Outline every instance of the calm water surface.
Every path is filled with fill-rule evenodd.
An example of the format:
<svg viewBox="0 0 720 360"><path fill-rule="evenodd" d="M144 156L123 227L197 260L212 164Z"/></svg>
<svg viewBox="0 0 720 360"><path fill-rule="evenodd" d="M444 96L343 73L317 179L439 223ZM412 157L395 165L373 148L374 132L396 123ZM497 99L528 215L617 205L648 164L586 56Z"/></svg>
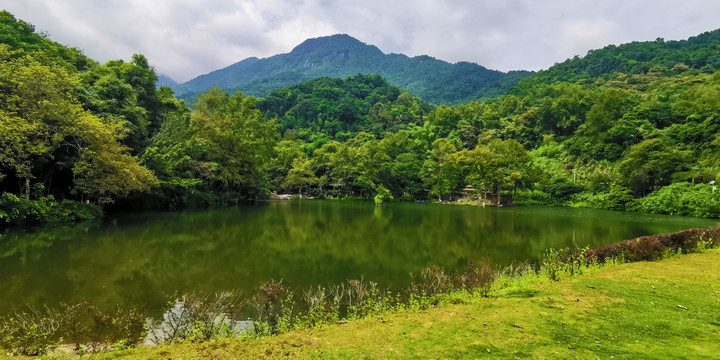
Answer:
<svg viewBox="0 0 720 360"><path fill-rule="evenodd" d="M197 212L128 214L109 216L101 221L69 227L11 232L0 237L0 314L18 310L25 305L55 305L61 302L73 303L87 300L104 308L120 303L157 309L165 304L166 294L196 290L213 291L237 289L250 296L259 283L271 279L281 279L296 288L334 284L361 277L397 289L408 285L410 271L435 264L452 269L461 268L470 261L485 260L497 266L538 257L548 248L598 246L638 236L715 225L714 220L569 208L490 208L427 204L395 203L379 209L367 202L325 201L280 201L262 203L230 209Z"/></svg>

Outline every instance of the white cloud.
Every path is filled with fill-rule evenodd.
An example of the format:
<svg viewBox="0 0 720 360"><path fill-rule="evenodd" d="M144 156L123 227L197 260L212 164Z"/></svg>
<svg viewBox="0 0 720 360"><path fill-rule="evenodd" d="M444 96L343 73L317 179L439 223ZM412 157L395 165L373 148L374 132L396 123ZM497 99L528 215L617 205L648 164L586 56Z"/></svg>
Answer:
<svg viewBox="0 0 720 360"><path fill-rule="evenodd" d="M584 55L588 50L634 40L679 39L717 28L720 3L700 0L654 0L620 1L561 0L545 1L521 0L427 0L403 1L369 0L358 2L335 0L153 0L100 1L88 0L5 0L5 8L19 18L35 24L39 30L45 30L58 42L80 48L89 56L99 61L120 58L129 59L133 53L144 53L158 71L181 81L231 64L251 56L264 57L287 52L306 38L346 33L387 52L404 53L411 56L425 54L451 62L468 61L499 70L527 69L538 70L576 55Z"/></svg>
<svg viewBox="0 0 720 360"><path fill-rule="evenodd" d="M586 20L584 19L574 20L564 23L560 26L557 40L558 46L554 46L555 52L555 56L560 59L571 57L575 55L584 55L588 49L594 49L603 47L608 45L607 39L620 39L624 38L624 34L620 30L617 24L604 18L596 18L598 19Z"/></svg>

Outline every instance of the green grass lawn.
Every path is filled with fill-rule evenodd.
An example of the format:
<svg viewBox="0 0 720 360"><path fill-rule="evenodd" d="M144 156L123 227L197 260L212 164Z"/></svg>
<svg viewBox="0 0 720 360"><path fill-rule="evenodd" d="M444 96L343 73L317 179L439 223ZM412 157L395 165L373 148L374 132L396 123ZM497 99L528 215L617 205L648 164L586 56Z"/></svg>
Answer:
<svg viewBox="0 0 720 360"><path fill-rule="evenodd" d="M231 340L146 347L96 355L92 359L222 359L241 358L382 359L428 358L573 359L720 359L720 250L711 250L704 253L685 255L656 262L641 262L609 267L587 275L570 278L557 282L540 280L523 283L496 292L489 298L461 294L450 296L447 304L426 310L394 313L368 319L304 330L253 340Z"/></svg>

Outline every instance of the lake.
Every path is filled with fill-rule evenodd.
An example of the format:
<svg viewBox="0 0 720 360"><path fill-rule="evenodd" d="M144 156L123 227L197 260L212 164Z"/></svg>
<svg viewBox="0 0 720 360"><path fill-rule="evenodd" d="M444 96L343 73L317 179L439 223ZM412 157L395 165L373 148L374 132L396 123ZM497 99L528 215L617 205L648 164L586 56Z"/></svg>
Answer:
<svg viewBox="0 0 720 360"><path fill-rule="evenodd" d="M483 260L497 267L536 258L549 248L599 246L643 235L673 232L689 228L714 226L715 220L584 209L528 207L502 208L406 203L395 203L380 209L369 202L304 200L261 202L230 209L168 213L112 214L99 221L71 226L11 231L0 238L0 315L15 311L27 304L37 306L86 301L108 309L115 304L140 305L157 310L165 304L168 295L176 292L238 290L251 297L262 281L282 279L294 288L336 284L361 277L395 289L403 288L410 283L409 272L435 264L451 269L463 268L470 261Z"/></svg>

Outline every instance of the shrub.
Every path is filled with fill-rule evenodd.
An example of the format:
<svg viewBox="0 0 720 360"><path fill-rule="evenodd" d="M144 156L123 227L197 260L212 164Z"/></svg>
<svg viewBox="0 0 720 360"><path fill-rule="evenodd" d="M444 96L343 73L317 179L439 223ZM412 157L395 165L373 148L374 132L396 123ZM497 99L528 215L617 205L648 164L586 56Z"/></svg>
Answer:
<svg viewBox="0 0 720 360"><path fill-rule="evenodd" d="M635 200L631 206L632 210L651 213L658 213L685 216L720 218L720 191L713 190L713 186L706 184L699 184L695 185L685 182L668 185L654 192L643 198Z"/></svg>
<svg viewBox="0 0 720 360"><path fill-rule="evenodd" d="M349 318L362 318L373 315L380 314L384 311L393 308L393 300L399 301L397 298L393 299L389 291L381 290L376 282L366 282L362 280L348 280L347 286L343 286L345 293L346 302L348 306L347 310Z"/></svg>
<svg viewBox="0 0 720 360"><path fill-rule="evenodd" d="M686 252L696 250L700 246L703 248L707 248L720 246L720 226L708 229L691 229L669 234L651 235L623 241L618 243L608 245L595 250L593 255L601 262L611 258L617 258L621 257L628 261L643 261L654 260L662 258L664 254L671 253L675 253L679 251Z"/></svg>
<svg viewBox="0 0 720 360"><path fill-rule="evenodd" d="M577 207L584 207L600 209L615 210L621 211L626 209L627 205L633 200L630 190L623 186L617 184L613 184L608 192L599 193L595 194L588 192L577 193L571 197L568 203L570 206Z"/></svg>
<svg viewBox="0 0 720 360"><path fill-rule="evenodd" d="M556 250L551 248L546 251L541 258L537 273L543 273L551 280L557 281L566 276L571 276L582 273L582 271L596 262L596 251L588 248L580 250L567 248Z"/></svg>
<svg viewBox="0 0 720 360"><path fill-rule="evenodd" d="M550 279L557 281L560 279L562 269L563 269L565 264L559 252L552 248L547 250L546 251L541 260L541 270L545 272Z"/></svg>
<svg viewBox="0 0 720 360"><path fill-rule="evenodd" d="M342 299L344 296L344 289L338 286L328 289L319 286L304 292L304 298L308 305L307 320L306 325L311 326L316 326L324 324L333 323L339 320L340 316L340 308Z"/></svg>
<svg viewBox="0 0 720 360"><path fill-rule="evenodd" d="M347 201L363 201L367 200L367 199L363 197L351 196L344 196L340 198L340 200Z"/></svg>
<svg viewBox="0 0 720 360"><path fill-rule="evenodd" d="M442 294L447 294L455 290L462 290L477 291L482 296L487 296L490 290L490 287L495 279L495 274L489 266L475 263L471 263L456 275L447 274L441 267L436 265L411 273L412 282L407 291L411 296L420 297L432 297Z"/></svg>
<svg viewBox="0 0 720 360"><path fill-rule="evenodd" d="M168 310L164 313L161 321L149 320L147 324L148 334L148 339L155 344L169 343L187 341L200 341L223 338L228 338L235 335L239 330L239 319L244 303L240 301L240 295L235 292L221 292L216 294L200 293L193 293L178 297L170 301Z"/></svg>
<svg viewBox="0 0 720 360"><path fill-rule="evenodd" d="M560 203L564 202L569 200L572 195L585 191L585 187L579 183L567 181L563 180L549 184L545 187L544 192L548 194L553 202Z"/></svg>
<svg viewBox="0 0 720 360"><path fill-rule="evenodd" d="M282 311L283 300L291 296L291 292L282 284L282 280L280 281L271 280L271 281L261 284L258 288L258 294L252 299L258 312L259 323L266 323L271 333L277 332L277 325L283 314Z"/></svg>
<svg viewBox="0 0 720 360"><path fill-rule="evenodd" d="M408 290L408 293L413 294L418 294L424 296L433 296L450 292L453 288L453 281L452 277L445 273L444 269L434 264L433 266L411 273L412 282Z"/></svg>
<svg viewBox="0 0 720 360"><path fill-rule="evenodd" d="M23 197L19 197L10 193L4 193L0 198L0 227L19 225L27 225L47 223L68 223L94 219L101 216L102 210L98 205L86 203L81 203L69 200L56 201L53 196L42 197L36 200L31 200Z"/></svg>
<svg viewBox="0 0 720 360"><path fill-rule="evenodd" d="M552 198L550 194L544 192L539 190L518 190L515 196L515 203L518 205L548 205L554 203Z"/></svg>
<svg viewBox="0 0 720 360"><path fill-rule="evenodd" d="M611 186L605 198L604 209L622 211L626 210L626 205L634 199L629 189L628 188L615 183L611 185Z"/></svg>
<svg viewBox="0 0 720 360"><path fill-rule="evenodd" d="M134 347L141 341L145 333L144 329L146 314L142 309L118 306L112 311L104 312L86 302L73 305L62 304L61 311L65 316L59 333L73 341L77 350L93 353L110 349L121 349Z"/></svg>
<svg viewBox="0 0 720 360"><path fill-rule="evenodd" d="M358 280L354 279L352 280L348 280L346 289L347 298L347 302L349 307L358 307L363 305L373 292L374 283L367 283L362 279Z"/></svg>
<svg viewBox="0 0 720 360"><path fill-rule="evenodd" d="M457 277L457 283L464 289L478 292L482 296L487 296L490 290L490 288L495 279L495 274L489 266L485 265L481 265L474 263L470 263Z"/></svg>
<svg viewBox="0 0 720 360"><path fill-rule="evenodd" d="M382 206L387 202L388 202L394 199L390 192L386 187L382 185L378 185L376 189L375 189L377 193L374 199L376 206Z"/></svg>

